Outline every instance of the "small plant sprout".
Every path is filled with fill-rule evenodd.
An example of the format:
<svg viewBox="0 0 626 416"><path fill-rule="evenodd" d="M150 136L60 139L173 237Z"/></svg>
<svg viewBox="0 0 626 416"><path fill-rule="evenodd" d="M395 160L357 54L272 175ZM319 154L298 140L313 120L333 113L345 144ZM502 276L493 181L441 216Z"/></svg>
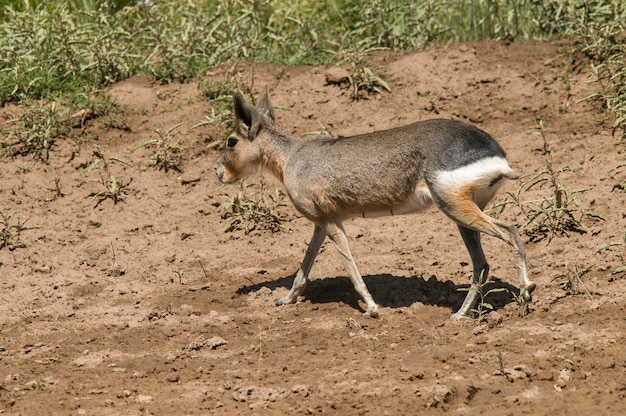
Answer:
<svg viewBox="0 0 626 416"><path fill-rule="evenodd" d="M106 200L111 199L116 204L124 199L128 192L127 186L133 181L124 182L116 177L112 172L108 161L114 161L129 165L129 163L117 158L106 158L100 147L96 145L94 153L95 158L93 162L86 167L84 171L90 171L102 167L100 178L91 181L101 184L101 190L91 193L90 196L98 200L94 208L96 207Z"/></svg>
<svg viewBox="0 0 626 416"><path fill-rule="evenodd" d="M513 298L515 302L518 307L518 316L521 318L527 315L530 311L530 304L525 298L525 289L521 289L523 290L517 295L514 293L512 293Z"/></svg>
<svg viewBox="0 0 626 416"><path fill-rule="evenodd" d="M54 192L52 197L47 200L49 201L53 201L59 198L65 197L66 194L61 190L61 186L60 185L61 179L59 178L55 178L53 182L53 188L50 188L50 191Z"/></svg>
<svg viewBox="0 0 626 416"><path fill-rule="evenodd" d="M613 261L618 265L613 266L607 276L610 281L626 276L626 230L625 230L622 238L623 242L612 242L601 245L594 253L594 255L601 255L608 261Z"/></svg>
<svg viewBox="0 0 626 416"><path fill-rule="evenodd" d="M121 267L117 261L117 257L115 251L115 249L113 243L111 243L112 258L110 266L108 270L107 269L107 274L110 276L117 277L121 276L125 274L125 270Z"/></svg>
<svg viewBox="0 0 626 416"><path fill-rule="evenodd" d="M19 247L23 247L30 244L30 243L27 239L23 238L22 233L27 230L34 228L32 227L27 227L26 223L29 219L21 220L14 214L8 214L0 211L0 250L7 248L11 250ZM14 216L16 220L13 220Z"/></svg>
<svg viewBox="0 0 626 416"><path fill-rule="evenodd" d="M171 169L183 174L183 170L181 167L182 157L181 153L182 147L177 143L172 141L171 134L184 123L180 122L164 132L156 129L157 138L154 138L137 146L137 148L145 147L154 149L153 153L149 158L159 170L165 170L166 173Z"/></svg>
<svg viewBox="0 0 626 416"><path fill-rule="evenodd" d="M116 204L121 201L123 201L125 197L128 193L127 186L130 184L121 182L113 175L101 177L100 182L104 188L104 189L93 193L89 196L99 199L98 200L95 206L96 207L106 200L110 199Z"/></svg>
<svg viewBox="0 0 626 416"><path fill-rule="evenodd" d="M419 95L418 93L418 98L423 101L424 101L429 105L426 107L424 107L425 110L434 114L438 114L440 113L439 108L439 102L441 99L441 94L428 94L427 96Z"/></svg>
<svg viewBox="0 0 626 416"><path fill-rule="evenodd" d="M479 300L476 307L474 311L477 315L478 321L480 322L484 321L486 314L494 310L494 305L485 299L491 294L506 292L508 290L505 288L493 288L486 291L487 286L494 283L493 279L485 282L478 288L479 292Z"/></svg>
<svg viewBox="0 0 626 416"><path fill-rule="evenodd" d="M510 370L506 369L504 365L504 360L501 352L499 350L497 353L498 369L495 374L495 375L504 376L509 382L513 382L514 380Z"/></svg>
<svg viewBox="0 0 626 416"><path fill-rule="evenodd" d="M473 290L477 291L479 298L475 308L471 309L477 318L477 322L483 322L488 313L494 310L494 305L486 299L488 295L506 292L509 291L505 288L492 288L487 290L487 286L494 284L494 280L490 280L484 281L482 272L481 271L478 287L462 288L458 290L467 291Z"/></svg>
<svg viewBox="0 0 626 416"><path fill-rule="evenodd" d="M184 269L179 269L181 270L175 270L174 273L175 276L178 281L179 284L183 284L183 276L186 272L188 270ZM173 283L174 282L174 278L170 281Z"/></svg>
<svg viewBox="0 0 626 416"><path fill-rule="evenodd" d="M556 283L560 288L565 291L565 296L584 296L586 293L590 298L591 296L590 292L586 288L582 279L584 276L592 271L596 264L595 263L583 268L583 267L576 264L571 268L566 263L564 273L558 274L551 280Z"/></svg>

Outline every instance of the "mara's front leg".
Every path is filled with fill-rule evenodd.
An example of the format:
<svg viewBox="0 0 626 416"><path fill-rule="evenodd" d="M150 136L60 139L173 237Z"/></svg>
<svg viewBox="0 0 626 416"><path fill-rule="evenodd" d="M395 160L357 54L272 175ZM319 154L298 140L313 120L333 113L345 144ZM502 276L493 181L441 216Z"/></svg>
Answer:
<svg viewBox="0 0 626 416"><path fill-rule="evenodd" d="M379 314L377 305L374 301L365 284L353 258L350 251L348 241L342 225L340 221L336 219L336 222L332 222L325 224L326 233L337 248L344 266L352 282L355 289L367 306L364 315L376 318Z"/></svg>
<svg viewBox="0 0 626 416"><path fill-rule="evenodd" d="M275 300L276 305L282 305L294 303L296 302L298 297L302 294L308 282L308 277L313 264L321 246L326 236L326 233L320 226L316 225L310 242L300 268L297 272L290 290L286 296Z"/></svg>

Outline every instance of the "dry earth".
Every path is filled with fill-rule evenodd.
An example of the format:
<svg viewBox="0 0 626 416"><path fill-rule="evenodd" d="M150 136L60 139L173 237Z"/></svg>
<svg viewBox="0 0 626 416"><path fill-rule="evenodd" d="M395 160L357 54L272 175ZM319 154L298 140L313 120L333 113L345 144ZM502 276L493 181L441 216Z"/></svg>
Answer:
<svg viewBox="0 0 626 416"><path fill-rule="evenodd" d="M559 178L572 189L594 187L579 196L579 207L604 217L602 222L585 221L585 232L535 241L524 235L532 277L538 284L530 314L522 317L510 293L500 292L489 298L496 308L482 320L442 324L460 304L471 273L468 256L452 223L435 209L418 215L346 222L355 258L381 311L380 319L361 318L362 307L332 247L325 245L313 269L311 282L301 303L275 308L273 299L286 293L313 228L288 205L279 209L287 218L283 231L224 232L223 207L239 186L220 187L211 168L219 153L206 145L225 136L223 125L192 127L211 113L212 102L203 97L197 83L161 85L142 75L112 86L108 92L126 109L115 123L91 119L52 149L49 164L22 157L0 160L0 212L28 222L21 242L0 250L0 413L19 415L187 415L282 414L401 415L411 414L514 415L626 414L626 281L624 274L609 276L626 255L624 239L626 210L624 148L590 102L580 100L594 90L583 73L566 77L566 57L554 43L484 43L451 46L382 59L392 92L354 101L324 80L328 68L320 66L285 67L251 63L240 68L239 81L257 96L268 85L279 125L295 135L324 129L336 136L375 131L433 117L450 117L474 123L497 137L524 182L547 166L541 136L533 132L541 118L556 167L580 168L583 173L565 172ZM147 147L136 147L183 121L171 136L183 146L183 172L155 170ZM517 281L512 254L503 243L487 237L483 240L497 286L515 292ZM96 142L107 159L112 173L128 186L128 194L118 203L89 196L102 189L103 168L85 170L95 159ZM569 297L554 278L569 268L594 265L578 284L581 295ZM519 210L509 205L501 217L521 225L525 221ZM548 186L522 194L525 201L551 195ZM3 128L20 110L9 105L0 112ZM206 79L223 80L223 70L211 69ZM498 198L517 190L519 183L510 182ZM594 255L599 246L620 243ZM278 185L267 179L269 192Z"/></svg>

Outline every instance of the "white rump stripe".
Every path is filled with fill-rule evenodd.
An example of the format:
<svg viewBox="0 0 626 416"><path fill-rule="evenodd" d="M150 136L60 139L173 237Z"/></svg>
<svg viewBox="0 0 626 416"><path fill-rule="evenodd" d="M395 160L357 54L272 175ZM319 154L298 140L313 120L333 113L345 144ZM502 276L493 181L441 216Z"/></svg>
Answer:
<svg viewBox="0 0 626 416"><path fill-rule="evenodd" d="M436 176L437 180L437 187L444 190L452 188L456 189L473 183L485 188L489 187L490 183L499 176L511 174L512 170L507 161L503 157L496 156L479 160L463 167L449 171L439 171Z"/></svg>

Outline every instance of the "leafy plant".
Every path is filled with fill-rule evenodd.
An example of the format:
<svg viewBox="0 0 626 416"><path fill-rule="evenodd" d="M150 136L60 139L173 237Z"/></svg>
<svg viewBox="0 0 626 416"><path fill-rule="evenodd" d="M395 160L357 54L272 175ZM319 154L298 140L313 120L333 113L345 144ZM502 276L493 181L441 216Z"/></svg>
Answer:
<svg viewBox="0 0 626 416"><path fill-rule="evenodd" d="M48 199L46 199L50 201L55 200L59 198L65 197L66 194L61 190L61 186L60 185L61 179L59 178L55 178L53 182L54 182L54 187L49 190L53 192L53 194L52 198Z"/></svg>
<svg viewBox="0 0 626 416"><path fill-rule="evenodd" d="M358 100L365 97L368 93L382 93L383 90L390 92L391 90L388 84L377 73L381 71L382 67L374 68L371 67L371 54L382 49L380 48L367 46L368 40L355 41L350 40L349 48L340 51L335 58L341 64L345 64L349 65L347 80L348 86L343 92L349 93L353 100Z"/></svg>
<svg viewBox="0 0 626 416"><path fill-rule="evenodd" d="M612 280L626 276L626 254L622 249L622 252L616 253L614 251L615 248L621 248L626 249L626 232L625 230L622 238L623 242L612 242L604 244L594 251L594 255L598 255L603 254L606 258L609 254L613 254L613 260L617 260L618 265L613 268L608 275L609 279Z"/></svg>
<svg viewBox="0 0 626 416"><path fill-rule="evenodd" d="M11 122L17 126L4 133L5 136L0 143L0 150L3 155L11 157L30 155L42 161L48 161L50 151L58 139L65 136L69 131L69 118L66 111L60 110L55 101L44 105L34 100L23 104L21 116Z"/></svg>
<svg viewBox="0 0 626 416"><path fill-rule="evenodd" d="M478 290L479 296L479 300L476 307L474 311L477 315L479 321L483 321L487 313L493 311L494 307L486 298L491 294L506 292L508 290L505 288L493 288L486 291L487 286L494 283L492 280L488 280L480 285Z"/></svg>
<svg viewBox="0 0 626 416"><path fill-rule="evenodd" d="M505 288L496 288L486 289L491 285L495 283L494 281L490 279L484 282L482 272L479 281L480 283L475 287L465 288L459 289L463 291L476 291L479 297L475 307L471 310L476 315L478 322L484 321L486 314L494 310L494 305L486 299L490 295L509 291Z"/></svg>
<svg viewBox="0 0 626 416"><path fill-rule="evenodd" d="M568 235L570 232L585 233L586 230L582 220L586 218L599 221L604 220L600 216L575 207L579 206L577 196L590 190L592 186L576 189L572 189L560 180L560 176L565 172L582 173L579 169L567 167L558 168L554 167L554 153L551 149L546 139L543 121L539 119L536 131L542 139L545 157L545 169L537 173L528 180L522 182L515 192L509 192L505 201L494 206L495 215L500 215L507 205L512 204L520 209L526 220L522 227L526 235L530 237L531 241L540 241L547 238L549 243L556 236ZM527 201L522 200L525 193L535 189L541 189L545 184L551 192L548 196L542 194L539 199Z"/></svg>
<svg viewBox="0 0 626 416"><path fill-rule="evenodd" d="M230 232L236 230L244 230L246 235L255 230L268 230L274 233L283 230L282 222L286 217L278 211L279 207L283 206L284 194L278 189L272 194L265 193L265 185L262 183L258 185L254 184L244 186L242 183L242 190L230 198L223 208L222 217L226 222L226 227L225 231ZM256 187L258 187L258 191L251 194L245 192L246 188Z"/></svg>
<svg viewBox="0 0 626 416"><path fill-rule="evenodd" d="M564 291L566 296L581 296L585 294L591 296L589 292L586 288L582 279L587 274L592 271L595 266L595 263L583 268L576 263L571 269L566 263L564 273L558 274L551 280L556 281L557 285Z"/></svg>
<svg viewBox="0 0 626 416"><path fill-rule="evenodd" d="M175 276L178 281L178 283L182 284L183 282L182 283L183 276L187 270L183 268L184 269L175 270L174 273ZM173 283L174 283L174 279L172 278L169 280Z"/></svg>
<svg viewBox="0 0 626 416"><path fill-rule="evenodd" d="M17 216L14 222L13 217L17 214L8 214L4 212L0 212L0 251L4 248L9 248L10 250L29 244L28 240L24 239L22 235L23 232L33 228L25 226L28 219L20 220Z"/></svg>
<svg viewBox="0 0 626 416"><path fill-rule="evenodd" d="M183 124L181 121L164 132L156 129L156 134L160 137L154 138L137 146L136 148L146 147L154 149L154 153L149 158L159 170L165 170L166 173L171 169L183 174L181 166L182 158L181 152L182 148L178 143L172 141L170 134Z"/></svg>
<svg viewBox="0 0 626 416"><path fill-rule="evenodd" d="M125 121L118 120L119 117L124 115L124 110L111 95L105 92L98 92L94 93L76 93L70 96L68 102L68 106L74 109L74 113L71 117L72 127L84 127L87 121L91 119L104 117L105 119L103 123L107 128L111 128L115 126L125 126Z"/></svg>
<svg viewBox="0 0 626 416"><path fill-rule="evenodd" d="M117 178L112 172L108 161L114 161L129 165L128 163L118 158L106 158L100 147L96 145L94 152L95 159L85 168L86 172L101 168L100 178L91 181L100 184L102 189L91 193L90 196L98 200L94 208L110 198L115 205L124 199L128 193L128 185L133 181L125 182Z"/></svg>

